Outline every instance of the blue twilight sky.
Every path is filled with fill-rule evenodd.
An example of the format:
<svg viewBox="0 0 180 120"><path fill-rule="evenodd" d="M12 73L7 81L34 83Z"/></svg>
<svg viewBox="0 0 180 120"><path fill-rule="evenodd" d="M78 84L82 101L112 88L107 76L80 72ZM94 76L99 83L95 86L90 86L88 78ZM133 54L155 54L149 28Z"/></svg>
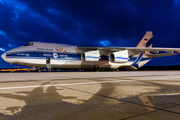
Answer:
<svg viewBox="0 0 180 120"><path fill-rule="evenodd" d="M180 0L110 0L37 0L0 0L0 54L13 48L26 44L27 42L34 41L58 43L71 44L83 46L123 46L134 47L147 31L153 31L154 36L153 41L153 46L158 47L175 47L180 48ZM147 64L149 65L173 65L180 64L180 55L168 57L158 58ZM4 63L3 63L2 59L0 59L0 69Z"/></svg>

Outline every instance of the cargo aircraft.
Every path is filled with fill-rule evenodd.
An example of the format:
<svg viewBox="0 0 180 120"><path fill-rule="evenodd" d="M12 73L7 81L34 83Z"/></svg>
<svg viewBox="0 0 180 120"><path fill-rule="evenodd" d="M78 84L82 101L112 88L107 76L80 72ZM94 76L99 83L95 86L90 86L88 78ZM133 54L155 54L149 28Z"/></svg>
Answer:
<svg viewBox="0 0 180 120"><path fill-rule="evenodd" d="M147 31L146 33L137 45L136 47L82 47L70 45L40 42L30 42L22 46L13 49L6 52L1 55L2 59L8 63L12 63L21 65L25 66L38 67L36 68L46 67L50 70L51 68L70 69L77 69L92 70L107 71L115 69L122 68L129 70L135 70L141 67L154 58L159 57L175 55L177 55L180 50L179 48L164 48L152 47L152 41L153 35L151 31Z"/></svg>

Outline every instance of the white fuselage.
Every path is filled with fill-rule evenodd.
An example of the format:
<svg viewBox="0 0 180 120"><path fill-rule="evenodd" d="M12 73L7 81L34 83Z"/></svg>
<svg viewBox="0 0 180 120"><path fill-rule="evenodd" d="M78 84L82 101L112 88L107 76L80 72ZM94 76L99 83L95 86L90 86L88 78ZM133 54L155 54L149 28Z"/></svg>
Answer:
<svg viewBox="0 0 180 120"><path fill-rule="evenodd" d="M16 48L8 51L1 56L3 60L9 63L12 63L26 66L39 67L46 67L47 63L46 59L47 59L48 56L50 58L50 62L51 68L73 69L82 69L107 68L111 68L116 69L123 66L130 66L135 62L140 62L141 59L139 59L139 61L137 57L132 60L127 61L129 62L121 63L115 63L111 62L108 60L108 56L104 56L103 58L96 62L88 62L84 61L81 59L81 55L83 52L76 47L78 46L74 46L62 44L45 43L39 42L32 42L31 44L27 44L27 45Z"/></svg>

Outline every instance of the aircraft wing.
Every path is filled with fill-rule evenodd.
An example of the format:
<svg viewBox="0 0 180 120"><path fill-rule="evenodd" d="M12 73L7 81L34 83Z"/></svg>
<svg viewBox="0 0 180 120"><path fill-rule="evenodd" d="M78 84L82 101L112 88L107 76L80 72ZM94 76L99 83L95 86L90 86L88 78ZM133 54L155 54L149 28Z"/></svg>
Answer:
<svg viewBox="0 0 180 120"><path fill-rule="evenodd" d="M79 49L84 51L85 53L85 51L96 50L108 50L114 52L116 51L127 50L125 49L130 50L137 50L142 52L147 51L153 51L151 52L160 51L164 51L168 52L171 51L175 51L180 52L180 48L161 48L155 47L151 48L147 47L76 47Z"/></svg>
<svg viewBox="0 0 180 120"><path fill-rule="evenodd" d="M135 55L141 53L151 52L156 53L154 54L150 54L146 56L153 57L159 57L168 56L175 55L179 53L180 53L180 48L161 48L155 47L151 48L147 47L76 47L83 52L86 52L95 50L99 50L102 54L103 55L107 55L113 52L115 52L123 50L127 50L133 55ZM169 53L159 53L159 51L164 51Z"/></svg>

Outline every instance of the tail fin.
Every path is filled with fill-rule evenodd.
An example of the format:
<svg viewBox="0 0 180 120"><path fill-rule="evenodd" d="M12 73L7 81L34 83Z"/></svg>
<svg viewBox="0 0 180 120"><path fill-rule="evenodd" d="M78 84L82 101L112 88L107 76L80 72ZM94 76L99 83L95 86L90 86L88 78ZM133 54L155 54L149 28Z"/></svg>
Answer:
<svg viewBox="0 0 180 120"><path fill-rule="evenodd" d="M137 45L136 47L152 47L152 42L153 36L152 31L147 31L146 33L141 40Z"/></svg>
<svg viewBox="0 0 180 120"><path fill-rule="evenodd" d="M152 40L153 36L152 31L147 31L146 33L141 40L137 45L136 47L152 47ZM145 53L141 53L137 55L138 57L137 58L132 65L133 66L139 68L141 67L151 60L152 59L147 59L149 57L145 56L145 54L150 54L149 51L145 51L147 52L144 54ZM143 58L147 58L144 60L141 58Z"/></svg>

